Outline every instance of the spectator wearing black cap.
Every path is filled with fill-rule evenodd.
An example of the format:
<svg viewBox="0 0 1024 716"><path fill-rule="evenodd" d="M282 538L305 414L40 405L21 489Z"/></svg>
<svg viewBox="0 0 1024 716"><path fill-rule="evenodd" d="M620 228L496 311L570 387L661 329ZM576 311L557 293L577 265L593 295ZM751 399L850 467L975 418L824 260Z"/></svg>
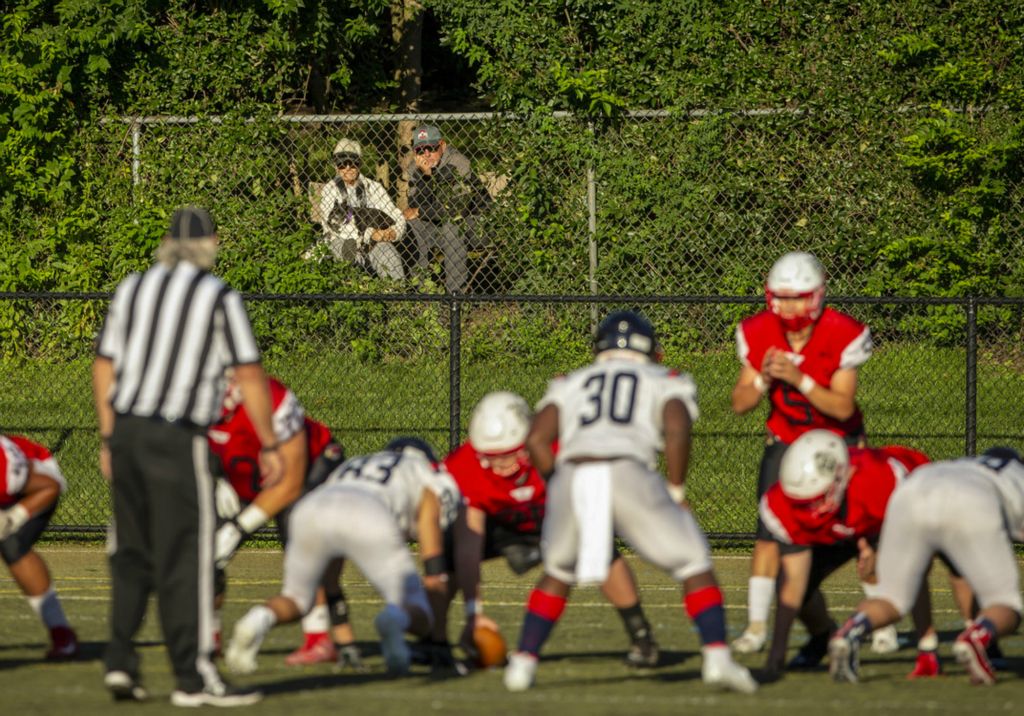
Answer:
<svg viewBox="0 0 1024 716"><path fill-rule="evenodd" d="M283 467L271 422L270 395L259 352L240 296L210 273L219 242L211 216L202 208L186 207L175 211L157 254L157 263L143 274L133 273L119 284L97 341L93 373L94 396L101 438L100 467L112 488L114 521L109 544L112 583L111 638L105 654L105 683L117 700L144 700L147 695L141 683L134 637L143 620L151 591L156 591L161 624L176 683L170 702L179 706L242 706L259 700L260 693L237 691L223 682L210 657L213 651L214 537L216 518L206 427L218 416L224 389L224 370L231 365L263 447L260 469L267 485L280 479Z"/></svg>
<svg viewBox="0 0 1024 716"><path fill-rule="evenodd" d="M491 199L484 184L473 172L468 158L456 149L450 147L437 127L425 124L414 131L412 143L415 161L409 166L409 207L404 214L416 239L417 249L417 270L427 270L431 251L439 247L444 257L445 285L448 293L465 292L469 277L467 267L468 247L479 245L476 217L490 204Z"/></svg>
<svg viewBox="0 0 1024 716"><path fill-rule="evenodd" d="M324 234L323 242L336 258L353 262L373 270L378 277L402 280L405 274L401 257L394 244L405 234L406 220L381 183L361 175L362 149L358 141L342 138L334 148L333 158L336 169L336 177L324 186L320 195L319 208Z"/></svg>

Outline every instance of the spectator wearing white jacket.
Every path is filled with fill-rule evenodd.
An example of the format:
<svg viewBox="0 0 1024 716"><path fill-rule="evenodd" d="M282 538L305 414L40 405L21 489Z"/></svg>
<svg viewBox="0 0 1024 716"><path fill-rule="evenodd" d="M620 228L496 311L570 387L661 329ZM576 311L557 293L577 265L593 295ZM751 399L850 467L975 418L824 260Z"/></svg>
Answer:
<svg viewBox="0 0 1024 716"><path fill-rule="evenodd" d="M333 157L336 168L336 177L322 187L319 208L324 234L322 242L336 258L349 261L371 269L378 277L402 280L405 275L401 258L395 246L406 231L406 220L381 183L361 175L362 148L358 141L342 138L335 147Z"/></svg>

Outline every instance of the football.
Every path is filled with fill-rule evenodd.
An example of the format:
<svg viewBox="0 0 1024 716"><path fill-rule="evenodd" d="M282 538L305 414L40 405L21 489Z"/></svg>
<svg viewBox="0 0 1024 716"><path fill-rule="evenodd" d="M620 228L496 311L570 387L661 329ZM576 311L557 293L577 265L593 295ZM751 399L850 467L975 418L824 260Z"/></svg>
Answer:
<svg viewBox="0 0 1024 716"><path fill-rule="evenodd" d="M507 644L500 632L487 626L476 626L473 634L474 644L478 653L477 665L481 668L488 668L505 665L507 660Z"/></svg>

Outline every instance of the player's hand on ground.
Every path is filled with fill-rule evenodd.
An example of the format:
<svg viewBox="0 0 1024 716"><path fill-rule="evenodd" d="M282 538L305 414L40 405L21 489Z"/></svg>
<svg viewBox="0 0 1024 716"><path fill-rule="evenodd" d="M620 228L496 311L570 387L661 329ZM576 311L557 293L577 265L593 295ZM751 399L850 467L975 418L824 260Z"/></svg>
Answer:
<svg viewBox="0 0 1024 716"><path fill-rule="evenodd" d="M361 653L358 646L355 643L342 645L338 647L338 655L336 664L339 669L353 671L359 673L363 673L368 671L362 660Z"/></svg>
<svg viewBox="0 0 1024 716"><path fill-rule="evenodd" d="M466 663L456 658L448 641L440 641L429 639L425 639L420 642L420 647L426 656L426 661L430 668L431 675L436 677L465 676L470 672Z"/></svg>

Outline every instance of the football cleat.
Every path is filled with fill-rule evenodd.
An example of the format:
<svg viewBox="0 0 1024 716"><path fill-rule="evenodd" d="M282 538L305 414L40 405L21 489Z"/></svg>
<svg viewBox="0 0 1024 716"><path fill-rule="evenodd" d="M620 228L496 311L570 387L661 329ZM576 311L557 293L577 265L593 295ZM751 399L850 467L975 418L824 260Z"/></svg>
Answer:
<svg viewBox="0 0 1024 716"><path fill-rule="evenodd" d="M257 669L257 657L264 635L259 632L243 618L237 623L230 643L225 653L225 663L232 672L243 674L252 673Z"/></svg>
<svg viewBox="0 0 1024 716"><path fill-rule="evenodd" d="M58 626L50 629L51 646L45 655L46 660L56 661L73 659L79 654L79 646L76 633L70 628L66 626Z"/></svg>
<svg viewBox="0 0 1024 716"><path fill-rule="evenodd" d="M627 665L634 668L655 668L658 664L660 655L658 643L652 637L646 637L634 641L626 655L624 660Z"/></svg>
<svg viewBox="0 0 1024 716"><path fill-rule="evenodd" d="M411 657L410 648L404 637L404 627L399 622L398 616L393 609L387 607L375 617L374 623L381 640L381 648L387 671L393 675L403 675L409 672Z"/></svg>
<svg viewBox="0 0 1024 716"><path fill-rule="evenodd" d="M701 671L702 681L707 685L747 694L755 693L758 688L758 684L747 668L735 662L732 658L728 649L724 647L714 649L708 648L704 650L702 667Z"/></svg>
<svg viewBox="0 0 1024 716"><path fill-rule="evenodd" d="M993 685L996 681L994 669L987 655L987 648L992 639L992 633L974 624L962 632L957 638L953 646L953 652L958 662L966 667L972 684L981 685Z"/></svg>
<svg viewBox="0 0 1024 716"><path fill-rule="evenodd" d="M828 652L830 660L829 672L835 682L859 683L859 641L844 635L837 635L828 642Z"/></svg>
<svg viewBox="0 0 1024 716"><path fill-rule="evenodd" d="M144 701L148 699L148 693L139 681L125 671L115 670L106 673L104 677L104 684L116 701Z"/></svg>
<svg viewBox="0 0 1024 716"><path fill-rule="evenodd" d="M914 668L907 676L908 679L925 678L939 676L941 673L941 665L936 651L919 651Z"/></svg>
<svg viewBox="0 0 1024 716"><path fill-rule="evenodd" d="M510 654L508 664L505 668L503 676L504 685L508 691L517 692L526 691L534 685L538 666L538 656L525 652L515 652Z"/></svg>
<svg viewBox="0 0 1024 716"><path fill-rule="evenodd" d="M222 683L214 687L208 687L198 692L188 692L178 689L171 692L170 701L172 705L182 707L197 707L207 705L219 707L239 707L251 705L259 702L263 696L262 692L256 690L240 689Z"/></svg>
<svg viewBox="0 0 1024 716"><path fill-rule="evenodd" d="M830 637L830 631L817 635L812 635L789 663L786 669L793 670L807 670L817 668L828 652L828 648Z"/></svg>
<svg viewBox="0 0 1024 716"><path fill-rule="evenodd" d="M894 625L890 625L871 632L871 650L877 654L883 654L892 653L899 650L899 642L898 633Z"/></svg>
<svg viewBox="0 0 1024 716"><path fill-rule="evenodd" d="M732 650L737 653L744 654L750 654L760 652L765 647L766 641L766 632L762 631L758 632L752 631L748 628L736 639L731 644Z"/></svg>
<svg viewBox="0 0 1024 716"><path fill-rule="evenodd" d="M329 635L325 633L312 637L307 635L306 643L288 655L285 659L285 663L290 666L309 665L323 663L332 663L338 660L338 651Z"/></svg>

